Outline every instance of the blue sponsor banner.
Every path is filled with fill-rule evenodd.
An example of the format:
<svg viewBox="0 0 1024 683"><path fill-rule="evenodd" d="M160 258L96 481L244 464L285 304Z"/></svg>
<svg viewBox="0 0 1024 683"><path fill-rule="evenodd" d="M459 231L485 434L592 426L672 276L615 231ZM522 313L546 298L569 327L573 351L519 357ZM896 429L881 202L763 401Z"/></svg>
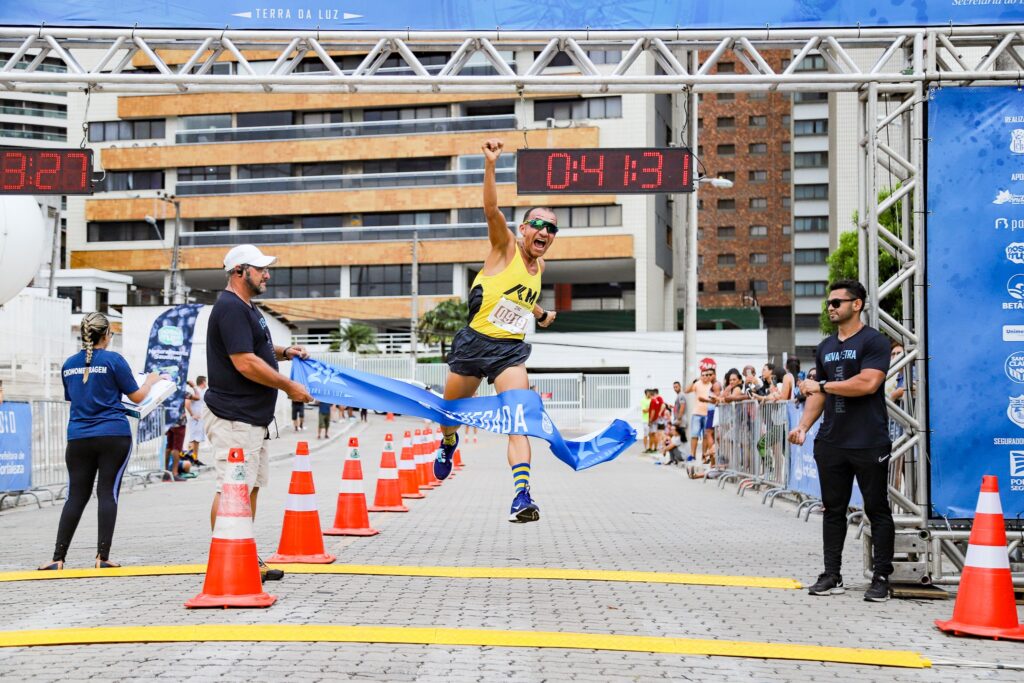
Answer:
<svg viewBox="0 0 1024 683"><path fill-rule="evenodd" d="M213 3L208 0L34 0L0 3L0 25L118 27L169 28L373 30L531 30L605 30L766 28L921 26L1008 24L1024 23L1024 4L1009 0L780 0L772 3L761 0L627 0L616 2L584 2L580 0L396 0L343 0L336 2L301 0L219 0Z"/></svg>
<svg viewBox="0 0 1024 683"><path fill-rule="evenodd" d="M576 440L564 439L545 411L540 394L531 390L510 390L496 396L449 400L444 400L429 392L401 381L374 374L338 367L316 360L292 360L292 379L304 385L314 398L323 402L415 416L448 425L463 424L502 434L520 434L546 440L555 456L577 471L614 459L636 441L636 431L622 420L615 420L606 428Z"/></svg>
<svg viewBox="0 0 1024 683"><path fill-rule="evenodd" d="M814 457L814 442L817 436L821 422L820 417L808 431L803 445L790 444L789 480L787 484L787 488L804 494L812 498L820 498L821 492L818 470ZM804 407L803 403L788 402L787 411L790 429L794 429L803 417ZM863 499L858 485L855 480L852 492L850 505L863 508Z"/></svg>
<svg viewBox="0 0 1024 683"><path fill-rule="evenodd" d="M973 518L982 475L997 475L1004 512L1009 519L1024 514L1024 94L1015 87L1001 88L950 88L932 92L928 106L927 231L928 288L927 293L928 389L932 513L951 518Z"/></svg>
<svg viewBox="0 0 1024 683"><path fill-rule="evenodd" d="M175 306L159 315L151 327L144 369L145 373L154 372L168 376L179 388L164 402L165 420L167 427L177 425L184 412L185 386L187 380L194 328L202 304L185 304Z"/></svg>
<svg viewBox="0 0 1024 683"><path fill-rule="evenodd" d="M31 453L32 433L32 418L31 407L28 403L12 402L5 402L0 405L0 491L19 491L31 489L32 461Z"/></svg>

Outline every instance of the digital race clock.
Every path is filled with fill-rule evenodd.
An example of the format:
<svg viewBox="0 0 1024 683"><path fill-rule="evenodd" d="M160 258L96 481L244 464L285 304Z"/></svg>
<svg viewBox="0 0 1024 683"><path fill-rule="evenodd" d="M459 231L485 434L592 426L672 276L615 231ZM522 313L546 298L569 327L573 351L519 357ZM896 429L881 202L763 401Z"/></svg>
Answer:
<svg viewBox="0 0 1024 683"><path fill-rule="evenodd" d="M93 193L92 170L92 150L76 148L68 149L38 149L0 148L0 194L54 194L58 195L89 194Z"/></svg>
<svg viewBox="0 0 1024 683"><path fill-rule="evenodd" d="M628 194L693 192L693 156L689 148L675 147L671 148L556 149L520 149L517 153L517 193L522 194Z"/></svg>

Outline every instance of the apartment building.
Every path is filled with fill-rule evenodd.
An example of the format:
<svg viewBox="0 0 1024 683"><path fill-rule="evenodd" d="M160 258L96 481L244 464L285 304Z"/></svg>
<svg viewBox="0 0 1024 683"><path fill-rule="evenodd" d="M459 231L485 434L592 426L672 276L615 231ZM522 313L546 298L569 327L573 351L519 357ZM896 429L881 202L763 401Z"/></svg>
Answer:
<svg viewBox="0 0 1024 683"><path fill-rule="evenodd" d="M702 192L699 204L698 252L698 299L702 326L733 327L755 327L763 324L767 328L769 354L779 354L792 349L791 318L792 290L790 97L779 92L702 93L699 108L699 155L709 175L727 178L735 183L733 188ZM762 53L774 69L781 70L788 53L782 50ZM720 61L715 68L718 73L736 71L737 65L730 61Z"/></svg>
<svg viewBox="0 0 1024 683"><path fill-rule="evenodd" d="M525 147L664 147L672 135L670 98L651 95L516 97L464 94L192 94L149 96L92 95L87 114L83 96L72 96L72 131L88 123L87 139L106 175L100 193L69 199L69 253L73 268L98 268L132 276L135 303L161 303L167 295L176 224L184 281L192 300L211 301L224 284L222 255L235 244L252 242L279 258L263 303L302 334L336 330L340 320L364 320L383 332L409 329L414 241L418 257L419 313L447 298L464 297L488 250L481 206L482 140L501 137L506 145L498 170L499 202L511 225L516 226L531 205L553 206L563 228L549 254L541 305L559 310L559 330L674 330L677 323L669 205L666 196L553 195L518 196L515 185L515 150ZM616 53L591 53L600 68L613 69ZM516 69L526 71L536 54L516 52ZM449 55L424 56L427 68L439 68ZM335 57L342 70L350 68L361 59L350 55ZM323 65L312 60L302 67L314 78ZM401 74L406 67L397 61L385 66ZM225 58L216 68L227 71L235 66ZM136 57L135 68L150 68L142 57ZM655 69L648 59L633 68Z"/></svg>

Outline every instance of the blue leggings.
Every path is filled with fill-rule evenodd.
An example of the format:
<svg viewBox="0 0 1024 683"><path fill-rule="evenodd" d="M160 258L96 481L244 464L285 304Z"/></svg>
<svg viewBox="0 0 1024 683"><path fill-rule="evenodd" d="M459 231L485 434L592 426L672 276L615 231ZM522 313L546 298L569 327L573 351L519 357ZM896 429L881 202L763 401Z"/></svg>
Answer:
<svg viewBox="0 0 1024 683"><path fill-rule="evenodd" d="M61 514L53 557L53 561L64 561L70 544L95 485L98 502L98 530L97 553L101 559L108 560L117 514L118 494L122 477L130 456L132 440L129 436L108 436L69 440L67 445L65 458L69 476L69 486L67 498Z"/></svg>

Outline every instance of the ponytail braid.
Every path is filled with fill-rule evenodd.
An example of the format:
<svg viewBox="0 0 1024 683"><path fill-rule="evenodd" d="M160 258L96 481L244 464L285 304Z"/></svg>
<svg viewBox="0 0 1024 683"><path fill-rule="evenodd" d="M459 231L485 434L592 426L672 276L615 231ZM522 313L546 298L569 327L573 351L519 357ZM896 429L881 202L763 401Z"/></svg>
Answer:
<svg viewBox="0 0 1024 683"><path fill-rule="evenodd" d="M110 325L106 316L98 312L93 312L83 316L80 326L82 343L85 354L85 370L83 376L83 383L88 383L90 368L94 351L94 345L100 341L108 333Z"/></svg>

